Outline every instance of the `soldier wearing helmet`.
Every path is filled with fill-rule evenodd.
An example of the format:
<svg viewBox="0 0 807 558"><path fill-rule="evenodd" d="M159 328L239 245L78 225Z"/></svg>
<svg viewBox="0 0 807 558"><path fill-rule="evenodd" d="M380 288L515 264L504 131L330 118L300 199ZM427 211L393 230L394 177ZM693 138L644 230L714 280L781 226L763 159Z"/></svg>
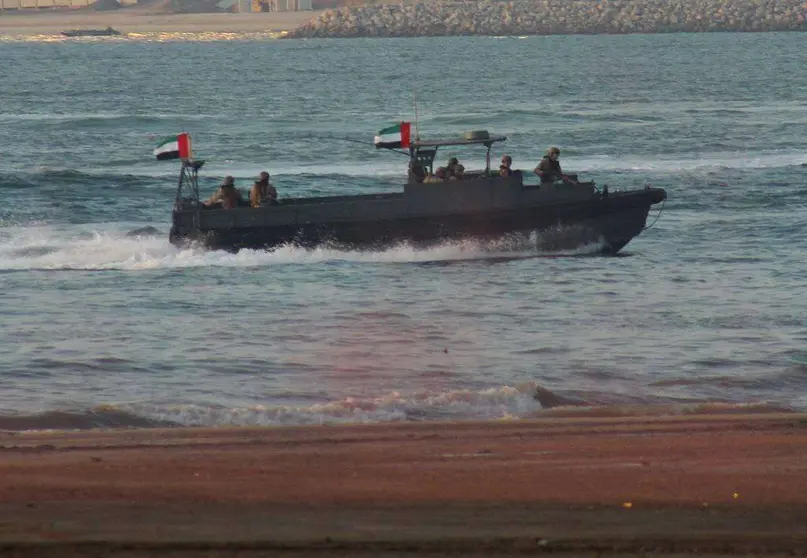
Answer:
<svg viewBox="0 0 807 558"><path fill-rule="evenodd" d="M252 187L249 194L250 203L251 207L259 207L265 205L274 205L278 204L277 199L277 191L273 184L269 183L270 175L267 171L262 171Z"/></svg>
<svg viewBox="0 0 807 558"><path fill-rule="evenodd" d="M541 183L551 182L564 178L559 161L560 150L556 147L551 147L533 171L541 178Z"/></svg>
<svg viewBox="0 0 807 558"><path fill-rule="evenodd" d="M220 187L204 204L206 206L215 206L219 205L225 209L231 209L236 207L240 204L242 200L240 191L235 187L234 178L231 176L226 176Z"/></svg>
<svg viewBox="0 0 807 558"><path fill-rule="evenodd" d="M451 157L446 167L439 167L435 173L435 176L444 180L452 178L461 178L465 167L461 165L456 157Z"/></svg>

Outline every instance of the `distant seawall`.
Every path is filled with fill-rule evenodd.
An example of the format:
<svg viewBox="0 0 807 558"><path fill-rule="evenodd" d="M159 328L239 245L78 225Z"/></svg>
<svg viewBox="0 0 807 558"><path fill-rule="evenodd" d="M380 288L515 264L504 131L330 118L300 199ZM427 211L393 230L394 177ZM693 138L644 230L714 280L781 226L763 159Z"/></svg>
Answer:
<svg viewBox="0 0 807 558"><path fill-rule="evenodd" d="M286 38L347 37L393 37L467 35L526 35L714 32L805 31L805 14L807 7L805 0L535 0L489 1L438 1L414 4L383 4L327 10L319 16L289 33Z"/></svg>

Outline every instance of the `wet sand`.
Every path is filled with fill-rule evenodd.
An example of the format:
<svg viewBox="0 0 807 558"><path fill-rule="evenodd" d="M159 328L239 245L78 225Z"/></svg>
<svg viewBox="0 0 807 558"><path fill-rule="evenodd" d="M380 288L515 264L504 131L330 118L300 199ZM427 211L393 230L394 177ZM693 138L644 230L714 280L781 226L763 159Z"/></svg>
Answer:
<svg viewBox="0 0 807 558"><path fill-rule="evenodd" d="M141 8L129 8L112 12L94 12L85 10L38 12L0 12L0 36L14 37L44 35L60 36L61 31L76 28L105 28L109 26L124 33L132 34L179 33L231 33L236 34L282 32L291 30L316 16L318 12L230 13L177 14L163 13Z"/></svg>
<svg viewBox="0 0 807 558"><path fill-rule="evenodd" d="M0 434L0 554L4 556L416 556L505 556L553 551L573 555L660 553L708 555L727 553L807 553L807 415L770 413L757 415L701 415L680 417L554 418L520 421L266 428L183 429Z"/></svg>

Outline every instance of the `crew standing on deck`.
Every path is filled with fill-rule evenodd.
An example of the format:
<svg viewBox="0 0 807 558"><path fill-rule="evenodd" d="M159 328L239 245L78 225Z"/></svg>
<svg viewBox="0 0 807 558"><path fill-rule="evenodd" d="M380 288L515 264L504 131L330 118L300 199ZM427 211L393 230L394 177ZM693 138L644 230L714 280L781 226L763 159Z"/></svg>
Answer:
<svg viewBox="0 0 807 558"><path fill-rule="evenodd" d="M553 182L556 180L564 178L559 161L560 149L552 146L533 171L541 178L541 183Z"/></svg>

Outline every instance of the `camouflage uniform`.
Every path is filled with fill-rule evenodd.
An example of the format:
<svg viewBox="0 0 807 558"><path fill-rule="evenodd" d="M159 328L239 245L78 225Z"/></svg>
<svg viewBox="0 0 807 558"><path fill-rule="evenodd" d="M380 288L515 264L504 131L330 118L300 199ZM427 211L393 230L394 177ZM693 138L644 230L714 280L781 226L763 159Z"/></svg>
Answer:
<svg viewBox="0 0 807 558"><path fill-rule="evenodd" d="M536 174L540 172L541 182L552 182L561 178L562 178L562 171L558 159L552 160L550 154L555 153L559 155L559 150L556 148L552 148L541 160L535 170Z"/></svg>

